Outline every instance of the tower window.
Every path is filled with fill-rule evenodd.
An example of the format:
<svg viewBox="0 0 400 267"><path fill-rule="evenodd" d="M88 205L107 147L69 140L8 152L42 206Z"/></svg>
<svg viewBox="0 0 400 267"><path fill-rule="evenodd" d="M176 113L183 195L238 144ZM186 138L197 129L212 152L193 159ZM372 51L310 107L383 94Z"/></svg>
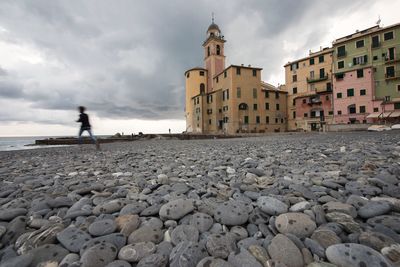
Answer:
<svg viewBox="0 0 400 267"><path fill-rule="evenodd" d="M200 94L204 94L205 92L205 85L206 84L202 83L200 85Z"/></svg>
<svg viewBox="0 0 400 267"><path fill-rule="evenodd" d="M241 75L241 71L240 67L236 67L236 73L237 75Z"/></svg>
<svg viewBox="0 0 400 267"><path fill-rule="evenodd" d="M220 47L218 44L216 47L216 51L217 55L220 55Z"/></svg>
<svg viewBox="0 0 400 267"><path fill-rule="evenodd" d="M257 98L257 89L255 88L253 88L253 98Z"/></svg>
<svg viewBox="0 0 400 267"><path fill-rule="evenodd" d="M207 47L207 53L209 57L210 55L210 47Z"/></svg>
<svg viewBox="0 0 400 267"><path fill-rule="evenodd" d="M200 71L199 74L200 76L204 76L204 71Z"/></svg>
<svg viewBox="0 0 400 267"><path fill-rule="evenodd" d="M253 76L256 77L257 75L257 70L253 69L252 72L253 72Z"/></svg>

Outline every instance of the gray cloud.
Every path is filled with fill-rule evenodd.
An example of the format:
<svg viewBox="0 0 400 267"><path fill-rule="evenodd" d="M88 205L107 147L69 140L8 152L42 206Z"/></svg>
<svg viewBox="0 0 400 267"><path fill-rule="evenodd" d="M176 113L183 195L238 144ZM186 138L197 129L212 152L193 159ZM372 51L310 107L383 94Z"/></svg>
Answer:
<svg viewBox="0 0 400 267"><path fill-rule="evenodd" d="M0 28L7 29L7 34L0 34L0 41L8 42L35 50L44 62L22 67L14 67L12 77L0 84L0 96L29 103L27 109L74 110L79 105L88 106L89 110L104 118L184 119L184 71L192 67L202 65L203 53L201 45L205 37L205 32L210 22L211 12L215 12L216 20L228 41L226 45L228 61L237 64L244 63L264 67L264 80L283 72L284 59L289 55L282 48L282 40L295 41L299 49L289 56L301 56L312 47L319 46L325 35L334 15L355 8L362 8L373 1L356 0L351 2L340 0L334 2L311 0L276 0L260 1L252 0L222 1L186 1L182 0L166 1L99 1L91 0L83 2L71 1L21 1L5 0L0 3ZM45 113L32 120L47 121ZM0 67L0 78L8 73ZM293 38L300 34L304 38Z"/></svg>

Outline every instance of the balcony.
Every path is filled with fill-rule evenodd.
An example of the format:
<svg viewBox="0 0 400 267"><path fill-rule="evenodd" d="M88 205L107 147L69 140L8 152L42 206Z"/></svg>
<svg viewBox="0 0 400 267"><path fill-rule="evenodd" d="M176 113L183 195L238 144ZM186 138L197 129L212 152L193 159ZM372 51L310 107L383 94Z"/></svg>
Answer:
<svg viewBox="0 0 400 267"><path fill-rule="evenodd" d="M395 53L397 54L387 55L385 58L385 64L390 64L395 63L400 61L400 53Z"/></svg>
<svg viewBox="0 0 400 267"><path fill-rule="evenodd" d="M400 79L400 71L395 71L393 72L385 73L385 79L387 80L391 80Z"/></svg>
<svg viewBox="0 0 400 267"><path fill-rule="evenodd" d="M327 74L322 77L307 77L307 82L310 83L314 83L327 80L328 78L328 74Z"/></svg>

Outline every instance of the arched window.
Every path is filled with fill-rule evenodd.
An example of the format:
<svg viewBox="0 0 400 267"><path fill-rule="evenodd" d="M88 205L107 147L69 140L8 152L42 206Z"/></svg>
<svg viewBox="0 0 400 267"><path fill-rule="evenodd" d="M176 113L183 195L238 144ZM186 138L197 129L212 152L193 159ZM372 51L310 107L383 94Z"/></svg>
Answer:
<svg viewBox="0 0 400 267"><path fill-rule="evenodd" d="M200 94L204 94L205 92L205 85L206 84L202 83L200 85Z"/></svg>
<svg viewBox="0 0 400 267"><path fill-rule="evenodd" d="M210 47L207 47L208 55L209 57L210 55Z"/></svg>
<svg viewBox="0 0 400 267"><path fill-rule="evenodd" d="M216 47L216 51L217 55L220 55L220 47L218 44Z"/></svg>
<svg viewBox="0 0 400 267"><path fill-rule="evenodd" d="M248 109L248 105L245 103L240 103L239 106L239 110L247 110Z"/></svg>

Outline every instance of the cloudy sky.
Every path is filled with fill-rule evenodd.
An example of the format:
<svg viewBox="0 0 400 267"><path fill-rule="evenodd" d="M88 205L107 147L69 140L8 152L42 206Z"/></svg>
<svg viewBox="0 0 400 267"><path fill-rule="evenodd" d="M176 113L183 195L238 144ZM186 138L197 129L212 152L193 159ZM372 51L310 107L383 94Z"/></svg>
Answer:
<svg viewBox="0 0 400 267"><path fill-rule="evenodd" d="M100 0L72 1L42 0L0 0L0 136L33 135L75 135L78 127L76 106L86 105L96 134L151 132L167 132L170 127L173 132L185 131L184 112L184 71L195 66L202 66L203 53L201 45L205 38L205 32L211 22L211 13L215 12L215 21L220 27L227 41L226 48L227 64L248 64L264 68L262 79L275 85L284 83L284 63L307 55L310 49L314 51L330 45L334 39L374 25L380 15L384 25L399 23L400 0L338 0L334 1L318 0L233 0L220 1L208 0L191 1L187 0L110 1Z"/></svg>

